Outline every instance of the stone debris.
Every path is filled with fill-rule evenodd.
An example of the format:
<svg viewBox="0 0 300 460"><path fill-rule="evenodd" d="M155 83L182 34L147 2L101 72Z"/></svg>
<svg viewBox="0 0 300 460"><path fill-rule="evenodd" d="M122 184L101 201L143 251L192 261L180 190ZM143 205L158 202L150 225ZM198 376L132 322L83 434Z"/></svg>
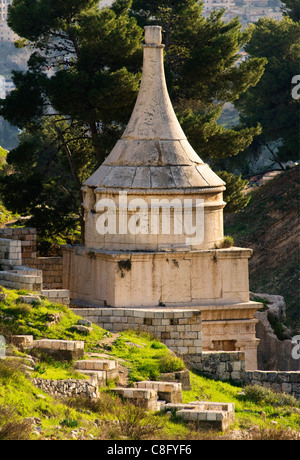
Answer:
<svg viewBox="0 0 300 460"><path fill-rule="evenodd" d="M177 416L187 421L196 422L196 423L206 425L224 432L229 432L231 423L234 423L235 417L235 408L233 403L223 403L203 401L199 401L195 402L192 402L188 404L172 404L168 403L161 407L163 411L175 411Z"/></svg>

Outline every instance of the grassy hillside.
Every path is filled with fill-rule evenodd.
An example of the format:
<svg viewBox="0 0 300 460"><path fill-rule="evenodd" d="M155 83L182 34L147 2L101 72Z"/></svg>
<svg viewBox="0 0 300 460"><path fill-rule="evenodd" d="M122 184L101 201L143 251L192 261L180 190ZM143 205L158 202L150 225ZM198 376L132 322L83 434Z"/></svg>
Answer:
<svg viewBox="0 0 300 460"><path fill-rule="evenodd" d="M223 439L225 434L201 429L195 425L187 423L179 419L173 414L149 413L138 407L123 403L111 394L109 388L102 388L100 399L93 402L81 399L60 400L52 397L35 388L28 377L21 371L20 360L22 353L18 352L18 358L10 357L0 361L0 439L39 439L62 440L66 439L135 440L141 439L176 440ZM72 325L79 319L67 307L43 301L30 305L17 302L18 292L3 289L8 296L5 301L0 302L0 334L6 336L10 334L31 334L35 337L79 339L85 341L85 350L91 353L105 353L108 357L119 360L129 373L129 385L138 380L157 378L163 372L182 368L182 361L171 354L167 347L148 334L130 331L114 336L95 325L90 335L86 336L72 330ZM207 400L218 402L231 402L235 403L236 419L231 432L224 438L245 439L295 439L300 436L300 404L294 398L257 387L240 388L227 382L213 381L191 370L191 391L183 391L183 401ZM46 360L35 364L31 377L63 379L75 377L72 363L63 363ZM49 315L60 314L60 322L46 327Z"/></svg>
<svg viewBox="0 0 300 460"><path fill-rule="evenodd" d="M234 237L236 246L252 248L254 252L252 257L249 261L250 281L250 290L254 292L280 295L284 296L287 306L287 324L296 334L300 330L299 265L299 218L300 180L299 166L283 173L259 188L253 191L250 203L243 211L225 217L225 233Z"/></svg>

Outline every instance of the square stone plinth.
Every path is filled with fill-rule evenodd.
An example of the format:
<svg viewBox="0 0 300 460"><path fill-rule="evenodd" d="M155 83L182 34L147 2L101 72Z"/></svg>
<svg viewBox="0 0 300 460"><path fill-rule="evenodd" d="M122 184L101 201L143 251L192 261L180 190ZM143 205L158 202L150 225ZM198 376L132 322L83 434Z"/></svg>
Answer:
<svg viewBox="0 0 300 460"><path fill-rule="evenodd" d="M92 250L82 246L72 247L66 246L63 251L63 258L64 288L70 290L70 300L77 299L91 304L115 307L155 307L159 305L177 304L186 306L249 301L248 259L253 251L246 249L238 248L169 252L131 252Z"/></svg>

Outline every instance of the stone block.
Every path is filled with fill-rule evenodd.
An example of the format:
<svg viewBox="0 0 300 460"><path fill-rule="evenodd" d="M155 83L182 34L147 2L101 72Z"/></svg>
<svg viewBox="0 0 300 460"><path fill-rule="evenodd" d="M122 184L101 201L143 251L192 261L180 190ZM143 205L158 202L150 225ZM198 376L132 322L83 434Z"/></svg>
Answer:
<svg viewBox="0 0 300 460"><path fill-rule="evenodd" d="M144 408L148 410L158 410L158 404L157 393L154 389L131 388L116 388L111 390L115 394L116 394L121 398L131 403L139 406Z"/></svg>
<svg viewBox="0 0 300 460"><path fill-rule="evenodd" d="M48 355L49 355L58 360L65 361L71 361L82 358L84 354L84 341L53 340L49 339L41 339L33 341L33 348Z"/></svg>
<svg viewBox="0 0 300 460"><path fill-rule="evenodd" d="M135 384L136 388L145 388L149 389L150 388L156 391L160 400L164 400L168 403L182 403L182 388L181 383L166 382L148 381L142 381Z"/></svg>
<svg viewBox="0 0 300 460"><path fill-rule="evenodd" d="M9 342L13 345L22 350L28 348L32 348L33 346L33 336L31 335L14 335L10 336Z"/></svg>

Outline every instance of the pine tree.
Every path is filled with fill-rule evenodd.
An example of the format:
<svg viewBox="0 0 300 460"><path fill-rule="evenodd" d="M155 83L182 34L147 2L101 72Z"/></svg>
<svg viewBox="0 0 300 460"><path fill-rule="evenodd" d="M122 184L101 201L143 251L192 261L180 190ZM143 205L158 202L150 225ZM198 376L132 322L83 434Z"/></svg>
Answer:
<svg viewBox="0 0 300 460"><path fill-rule="evenodd" d="M235 104L240 114L243 127L252 126L256 123L260 123L263 131L257 140L260 146L267 148L273 161L283 169L282 163L290 160L295 161L299 159L300 146L299 141L299 117L300 113L299 106L300 100L292 97L292 81L294 76L299 74L300 58L300 23L293 22L290 18L286 17L279 21L267 18L260 19L253 27L252 39L245 48L251 57L265 57L268 61L265 72L258 84L240 96L239 100Z"/></svg>
<svg viewBox="0 0 300 460"><path fill-rule="evenodd" d="M22 129L33 123L37 126L45 116L50 117L53 113L63 115L82 124L88 126L93 148L99 164L103 161L128 120L138 91L141 62L141 53L140 46L143 31L137 26L136 21L128 16L130 1L118 0L116 6L117 12L112 9L99 10L97 0L68 0L63 2L50 0L15 0L9 11L8 25L22 38L18 46L29 45L35 49L28 62L28 72L13 72L13 80L17 89L10 94L2 104L1 112L8 121Z"/></svg>
<svg viewBox="0 0 300 460"><path fill-rule="evenodd" d="M266 60L260 57L254 57L245 62L239 62L240 52L251 38L251 28L243 29L237 16L227 24L223 20L224 11L214 11L209 18L204 18L202 11L203 6L195 0L169 0L157 1L133 0L133 14L141 26L152 23L161 25L163 30L163 41L165 45L165 65L168 88L178 118L190 142L201 158L209 163L214 170L228 166L227 159L235 156L246 149L262 131L258 123L243 127L225 128L218 121L226 102L234 102L252 86L256 85L263 73ZM242 193L242 179L227 170L223 175L229 184L223 198L229 203L224 212L239 211L249 202Z"/></svg>
<svg viewBox="0 0 300 460"><path fill-rule="evenodd" d="M298 22L300 21L300 0L285 0L281 3L283 3L282 10L284 16L286 16L290 17L293 21Z"/></svg>
<svg viewBox="0 0 300 460"><path fill-rule="evenodd" d="M222 158L235 155L250 144L254 135L258 134L260 130L257 126L240 130L226 129L217 123L225 103L234 101L251 86L257 84L264 70L265 59L255 58L239 64L240 52L250 38L250 29L242 31L242 27L237 17L228 23L224 22L222 18L224 11L214 11L207 20L202 14L202 5L195 0L171 0L155 1L133 0L133 6L134 14L141 25L154 23L162 26L164 34L165 52L165 64L168 87L173 104L182 125L191 143L201 158L212 162L213 158Z"/></svg>
<svg viewBox="0 0 300 460"><path fill-rule="evenodd" d="M19 145L8 154L8 161L15 173L1 179L1 192L7 207L21 214L32 216L29 224L37 227L39 237L45 242L71 233L80 223L82 239L84 234L84 224L82 216L81 184L104 160L121 134L131 113L139 87L142 61L141 43L144 32L128 14L130 1L119 0L113 9L99 10L97 0L69 0L64 2L49 0L15 0L9 11L9 24L21 38L17 46L31 46L34 50L29 59L26 71L16 71L12 74L15 88L0 105L0 112L5 119L22 130Z"/></svg>
<svg viewBox="0 0 300 460"><path fill-rule="evenodd" d="M90 173L101 164L123 131L130 117L139 87L142 63L143 25L153 23L162 25L164 34L166 75L169 93L179 119L191 143L199 155L214 167L216 161L236 154L246 148L260 131L257 125L236 129L227 129L217 123L225 102L233 102L251 86L256 85L264 71L265 59L258 57L239 63L240 51L250 39L251 29L243 30L237 17L227 24L222 20L223 12L215 12L206 20L202 14L202 5L195 0L165 0L161 2L141 0L116 0L112 7L99 10L97 0L15 0L9 10L9 25L21 38L17 46L31 46L33 51L28 62L28 71L12 73L16 88L0 105L0 115L23 130L19 146L8 155L8 160L16 173L2 182L2 194L13 210L32 215L35 224L52 220L51 235L42 224L44 236L61 234L63 225L68 230L71 220L81 219L79 182L87 171ZM81 150L82 162L78 160L80 141L84 146ZM42 216L41 208L53 211ZM62 208L68 221L60 219ZM56 157L59 171L54 173ZM70 156L77 161L70 165ZM54 180L49 180L49 170ZM63 180L65 173L69 179Z"/></svg>

